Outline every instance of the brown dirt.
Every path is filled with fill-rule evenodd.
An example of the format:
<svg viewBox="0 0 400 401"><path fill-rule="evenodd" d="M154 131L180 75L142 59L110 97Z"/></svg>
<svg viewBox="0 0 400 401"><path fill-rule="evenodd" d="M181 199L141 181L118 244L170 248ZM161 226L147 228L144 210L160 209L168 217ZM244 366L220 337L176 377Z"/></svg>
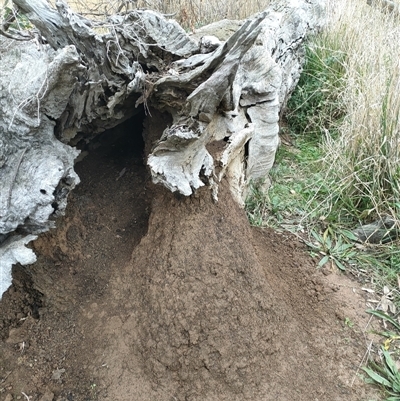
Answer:
<svg viewBox="0 0 400 401"><path fill-rule="evenodd" d="M0 303L0 401L25 399L24 392L33 401L155 401L216 401L231 400L278 401L353 401L373 399L372 389L362 384L356 373L366 349L366 339L363 333L368 317L364 314L365 302L356 283L328 268L317 271L304 246L291 236L268 230L250 229L243 210L238 208L223 184L218 205L213 203L207 189L190 198L182 198L150 185L138 153L132 161L133 144L130 137L120 137L116 143L104 142L76 167L83 182L71 196L66 216L57 223L57 229L42 236L33 244L39 261L30 267L15 267L13 284ZM346 318L355 324L352 328L344 324Z"/></svg>

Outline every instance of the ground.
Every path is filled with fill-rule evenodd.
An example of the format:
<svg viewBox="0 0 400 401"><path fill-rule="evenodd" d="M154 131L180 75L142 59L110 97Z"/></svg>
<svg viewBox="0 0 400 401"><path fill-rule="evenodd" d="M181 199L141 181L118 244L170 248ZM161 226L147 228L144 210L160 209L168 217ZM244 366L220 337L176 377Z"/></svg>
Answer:
<svg viewBox="0 0 400 401"><path fill-rule="evenodd" d="M57 221L57 228L41 237L32 245L38 255L38 262L28 267L16 266L13 271L13 284L0 301L0 400L61 401L125 401L129 400L192 401L252 400L273 401L347 401L378 400L373 389L363 384L357 374L369 343L364 330L368 321L363 293L357 283L329 266L319 270L303 244L289 234L250 228L243 211L232 200L223 182L221 187L219 204L213 203L207 188L191 199L176 196L152 185L131 137L124 135L114 142L100 141L89 149L89 155L75 167L82 182L71 195L66 216Z"/></svg>

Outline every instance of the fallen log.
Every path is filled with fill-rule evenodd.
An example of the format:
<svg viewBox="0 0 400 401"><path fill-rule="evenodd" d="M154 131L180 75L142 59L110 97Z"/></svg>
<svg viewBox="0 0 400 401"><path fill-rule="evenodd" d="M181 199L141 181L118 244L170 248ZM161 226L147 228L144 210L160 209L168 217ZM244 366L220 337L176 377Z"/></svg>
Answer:
<svg viewBox="0 0 400 401"><path fill-rule="evenodd" d="M150 10L138 10L110 16L101 21L93 21L75 13L62 1L57 1L55 10L44 0L13 0L21 13L25 14L40 33L39 40L17 41L3 36L0 46L3 69L0 79L0 109L3 117L0 123L0 256L2 271L9 272L12 262L29 263L35 260L17 256L27 253L24 246L30 239L54 226L54 220L65 212L68 194L80 182L72 166L79 152L74 146L79 142L89 142L94 136L127 120L143 108L147 111L153 108L170 116L161 136L146 132L145 156L154 183L162 183L168 189L189 196L205 184L211 187L214 199L218 199L218 184L225 175L234 198L242 204L251 181L264 181L272 165L278 144L279 114L298 80L303 59L303 43L307 36L319 30L324 22L324 0L283 2L279 0L266 10L243 22L232 22L235 32L228 38L211 36L219 30L214 25L191 37L174 21ZM15 241L14 258L6 258L7 250ZM1 294L10 283L9 279L3 279ZM220 152L211 152L214 143L220 143Z"/></svg>
<svg viewBox="0 0 400 401"><path fill-rule="evenodd" d="M393 217L385 216L380 219L369 224L363 225L353 230L352 232L356 237L359 242L375 244L383 243L387 243L395 240L399 237L400 231Z"/></svg>

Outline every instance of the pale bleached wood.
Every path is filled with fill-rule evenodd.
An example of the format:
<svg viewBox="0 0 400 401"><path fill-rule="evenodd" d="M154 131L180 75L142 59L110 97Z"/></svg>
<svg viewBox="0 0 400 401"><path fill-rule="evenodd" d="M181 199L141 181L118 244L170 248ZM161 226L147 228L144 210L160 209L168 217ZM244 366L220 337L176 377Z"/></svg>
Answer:
<svg viewBox="0 0 400 401"><path fill-rule="evenodd" d="M72 146L80 140L89 141L100 132L118 125L138 112L138 107L151 108L170 114L171 125L165 127L161 138L148 137L146 159L154 182L188 196L204 185L209 185L217 200L218 182L226 175L236 201L242 202L250 182L265 179L272 164L278 143L279 114L298 80L303 59L302 45L307 36L319 30L324 21L324 0L304 0L278 1L266 10L244 21L224 22L213 24L210 33L205 26L198 35L189 36L176 22L150 10L133 10L127 13L109 16L102 21L92 21L74 12L60 0L53 9L45 0L14 0L20 11L28 17L40 33L30 42L13 41L8 38L1 39L0 48L3 69L0 78L0 155L0 250L14 242L23 256L26 240L15 235L16 230L27 235L36 235L53 227L55 218L65 210L68 194L80 180L72 168L78 153ZM212 155L207 147L215 141L222 141L226 148ZM2 267L9 271L11 265L2 261Z"/></svg>

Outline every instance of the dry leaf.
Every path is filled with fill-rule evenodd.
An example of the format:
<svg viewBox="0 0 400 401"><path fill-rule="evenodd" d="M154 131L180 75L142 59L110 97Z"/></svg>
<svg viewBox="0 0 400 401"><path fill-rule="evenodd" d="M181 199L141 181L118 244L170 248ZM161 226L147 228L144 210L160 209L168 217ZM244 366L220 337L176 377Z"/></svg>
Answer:
<svg viewBox="0 0 400 401"><path fill-rule="evenodd" d="M389 305L389 301L390 302L384 295L381 300L381 307L384 312L387 313Z"/></svg>
<svg viewBox="0 0 400 401"><path fill-rule="evenodd" d="M396 308L394 304L391 299L392 295L391 292L387 286L384 286L383 290L384 294L381 298L381 302L382 310L386 313L387 313L389 309L392 314L396 313Z"/></svg>

